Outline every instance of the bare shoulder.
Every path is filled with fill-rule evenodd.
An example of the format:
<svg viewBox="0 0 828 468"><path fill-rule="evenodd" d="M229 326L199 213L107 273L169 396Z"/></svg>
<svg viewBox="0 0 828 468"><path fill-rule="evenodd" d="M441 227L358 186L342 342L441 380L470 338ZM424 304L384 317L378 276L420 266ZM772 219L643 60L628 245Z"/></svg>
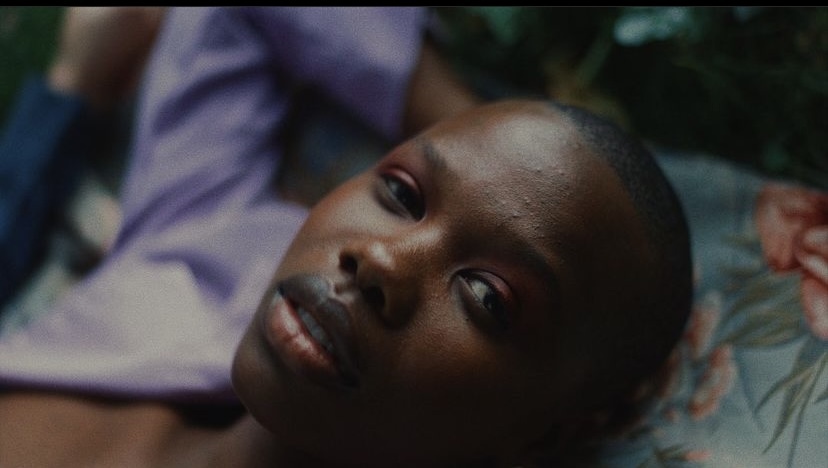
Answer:
<svg viewBox="0 0 828 468"><path fill-rule="evenodd" d="M87 466L95 463L104 465L119 460L118 466L124 466L123 462L133 460L136 465L147 465L147 456L155 453L165 441L163 437L179 424L179 418L173 409L157 403L121 402L61 394L29 392L1 392L0 397L0 466L29 466L54 467Z"/></svg>

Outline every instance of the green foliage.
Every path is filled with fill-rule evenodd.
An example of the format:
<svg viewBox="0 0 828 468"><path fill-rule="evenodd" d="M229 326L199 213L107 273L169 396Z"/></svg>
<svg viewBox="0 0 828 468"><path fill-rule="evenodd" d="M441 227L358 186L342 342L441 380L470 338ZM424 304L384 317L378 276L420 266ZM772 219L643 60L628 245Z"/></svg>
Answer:
<svg viewBox="0 0 828 468"><path fill-rule="evenodd" d="M10 105L22 81L28 73L43 71L53 56L57 38L56 33L63 10L62 7L38 7L6 6L0 8L0 122L4 121Z"/></svg>
<svg viewBox="0 0 828 468"><path fill-rule="evenodd" d="M790 177L828 189L828 40L828 7L763 7L441 7L435 9L444 26L441 44L476 88L489 97L523 94L543 95L579 104L608 116L654 142L675 148L704 151L748 165L772 175ZM16 7L0 7L0 122L4 119L9 105L26 73L44 70L53 54L63 7Z"/></svg>
<svg viewBox="0 0 828 468"><path fill-rule="evenodd" d="M539 94L580 104L611 117L654 142L675 148L708 152L742 163L771 175L793 178L828 189L828 8L694 7L558 8L544 7L458 7L435 9L445 28L440 42L471 81L494 96L515 93Z"/></svg>
<svg viewBox="0 0 828 468"><path fill-rule="evenodd" d="M784 433L791 432L791 440L788 449L788 466L792 466L798 442L803 426L805 414L810 411L828 395L828 386L822 389L818 387L822 373L828 368L828 343L814 335L805 324L803 305L801 295L801 272L797 270L785 272L775 272L765 267L760 267L751 275L734 277L734 300L726 310L725 323L735 326L721 339L720 343L728 343L742 349L774 347L784 345L800 346L798 355L788 374L777 381L764 394L754 408L756 418L771 399L781 398L782 402L772 436L766 445L765 453L777 444ZM728 239L745 254L759 259L763 256L760 239L754 237L734 238Z"/></svg>

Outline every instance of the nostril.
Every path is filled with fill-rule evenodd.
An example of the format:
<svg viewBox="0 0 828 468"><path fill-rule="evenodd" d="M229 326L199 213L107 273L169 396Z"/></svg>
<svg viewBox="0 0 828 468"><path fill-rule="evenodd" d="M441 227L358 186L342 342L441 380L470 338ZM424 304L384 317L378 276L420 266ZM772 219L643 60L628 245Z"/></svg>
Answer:
<svg viewBox="0 0 828 468"><path fill-rule="evenodd" d="M383 310L385 303L385 299L384 295L382 291L379 287L369 287L363 289L363 294L366 301L370 306L376 310Z"/></svg>
<svg viewBox="0 0 828 468"><path fill-rule="evenodd" d="M358 266L356 259L350 255L342 255L340 258L340 268L341 268L348 273L352 274L356 274Z"/></svg>
<svg viewBox="0 0 828 468"><path fill-rule="evenodd" d="M339 258L339 268L348 276L347 281L355 287L365 304L372 310L380 314L385 310L387 300L384 290L383 271L373 259L369 257L363 256L363 252L359 250L341 252Z"/></svg>

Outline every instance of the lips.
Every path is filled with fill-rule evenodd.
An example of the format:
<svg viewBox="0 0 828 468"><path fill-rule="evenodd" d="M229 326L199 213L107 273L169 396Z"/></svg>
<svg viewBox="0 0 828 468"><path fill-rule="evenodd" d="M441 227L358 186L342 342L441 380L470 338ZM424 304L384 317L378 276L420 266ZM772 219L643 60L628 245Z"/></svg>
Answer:
<svg viewBox="0 0 828 468"><path fill-rule="evenodd" d="M350 388L359 386L356 355L349 314L345 305L334 297L331 283L319 275L298 275L279 283L273 291L264 315L264 329L268 341L288 367L318 383Z"/></svg>

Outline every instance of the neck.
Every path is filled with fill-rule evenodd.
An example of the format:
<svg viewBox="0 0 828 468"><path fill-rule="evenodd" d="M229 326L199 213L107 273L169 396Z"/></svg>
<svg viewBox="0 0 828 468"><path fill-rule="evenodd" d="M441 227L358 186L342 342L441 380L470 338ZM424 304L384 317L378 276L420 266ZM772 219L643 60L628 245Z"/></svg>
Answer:
<svg viewBox="0 0 828 468"><path fill-rule="evenodd" d="M255 421L253 417L236 409L222 410L198 407L178 407L156 402L127 402L64 394L0 391L0 466L91 466L106 465L117 459L119 466L243 467L247 468L270 467L301 468L320 465L297 451L291 450ZM15 427L14 431L3 431L8 427Z"/></svg>
<svg viewBox="0 0 828 468"><path fill-rule="evenodd" d="M324 466L322 462L308 455L289 447L258 423L249 413L245 413L234 425L226 429L219 437L218 444L205 439L205 446L214 453L214 466L223 467L265 468L263 467L306 468Z"/></svg>

